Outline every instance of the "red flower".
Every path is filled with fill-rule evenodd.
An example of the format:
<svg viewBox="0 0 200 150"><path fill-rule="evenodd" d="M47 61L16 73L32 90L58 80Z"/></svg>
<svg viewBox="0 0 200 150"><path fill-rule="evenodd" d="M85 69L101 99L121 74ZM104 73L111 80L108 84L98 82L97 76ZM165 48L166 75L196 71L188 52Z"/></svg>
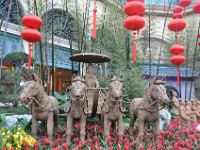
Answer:
<svg viewBox="0 0 200 150"><path fill-rule="evenodd" d="M107 138L107 141L111 141L112 139L113 138L109 135Z"/></svg>
<svg viewBox="0 0 200 150"><path fill-rule="evenodd" d="M38 150L39 148L39 142L37 140L34 145L34 150Z"/></svg>
<svg viewBox="0 0 200 150"><path fill-rule="evenodd" d="M65 143L62 144L62 149L65 150L69 149L70 147L71 146Z"/></svg>
<svg viewBox="0 0 200 150"><path fill-rule="evenodd" d="M144 147L145 146L141 146L140 145L139 150L145 150Z"/></svg>
<svg viewBox="0 0 200 150"><path fill-rule="evenodd" d="M44 145L49 145L51 141L50 140L49 138L45 138L47 139L43 139L42 141Z"/></svg>
<svg viewBox="0 0 200 150"><path fill-rule="evenodd" d="M79 143L79 138L75 137L77 138L74 138L74 143L77 144Z"/></svg>
<svg viewBox="0 0 200 150"><path fill-rule="evenodd" d="M100 139L96 136L93 137L94 142L100 141L98 140Z"/></svg>

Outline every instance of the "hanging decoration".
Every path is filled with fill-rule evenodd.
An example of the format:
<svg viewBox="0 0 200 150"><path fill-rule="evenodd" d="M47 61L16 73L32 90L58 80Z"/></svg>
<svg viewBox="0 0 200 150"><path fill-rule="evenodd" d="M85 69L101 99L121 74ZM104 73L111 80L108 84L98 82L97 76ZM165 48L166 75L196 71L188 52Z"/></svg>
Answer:
<svg viewBox="0 0 200 150"><path fill-rule="evenodd" d="M193 11L198 14L200 14L200 1L199 1L193 5ZM196 35L198 36L198 39L200 39L200 34ZM198 45L200 46L200 41L198 41Z"/></svg>
<svg viewBox="0 0 200 150"><path fill-rule="evenodd" d="M185 50L184 46L179 45L179 42L178 33L183 30L186 26L186 22L183 18L182 11L183 9L179 6L175 6L173 9L173 20L171 20L168 24L168 29L174 32L175 32L175 40L176 44L172 46L171 45L170 52L175 55L171 57L170 60L173 64L177 65L177 83L179 87L180 85L180 65L184 63L186 60L186 58L180 54L183 54Z"/></svg>
<svg viewBox="0 0 200 150"><path fill-rule="evenodd" d="M184 9L184 16L186 16L185 9L187 7L192 3L192 0L179 0L179 6L183 7Z"/></svg>
<svg viewBox="0 0 200 150"><path fill-rule="evenodd" d="M196 13L200 14L200 1L199 1L193 5L193 11Z"/></svg>
<svg viewBox="0 0 200 150"><path fill-rule="evenodd" d="M144 0L128 0L124 7L124 12L129 16L125 19L124 23L124 27L128 30L133 30L133 49L132 58L135 63L137 61L136 48L136 37L139 33L139 32L145 25L145 21L143 17L145 12L145 9Z"/></svg>
<svg viewBox="0 0 200 150"><path fill-rule="evenodd" d="M164 12L166 12L166 5L165 0L164 1Z"/></svg>
<svg viewBox="0 0 200 150"><path fill-rule="evenodd" d="M94 2L93 16L93 23L92 34L92 38L95 39L96 39L96 23L97 15L97 11L96 0Z"/></svg>
<svg viewBox="0 0 200 150"><path fill-rule="evenodd" d="M33 48L32 42L37 42L41 41L42 37L41 33L37 30L35 29L40 28L41 24L42 26L42 21L40 17L30 14L27 15L22 18L22 22L25 27L28 27L24 29L23 29L21 33L21 35L22 39L23 39L28 42L29 42L29 47L28 64L28 70L30 70L32 58L32 46Z"/></svg>

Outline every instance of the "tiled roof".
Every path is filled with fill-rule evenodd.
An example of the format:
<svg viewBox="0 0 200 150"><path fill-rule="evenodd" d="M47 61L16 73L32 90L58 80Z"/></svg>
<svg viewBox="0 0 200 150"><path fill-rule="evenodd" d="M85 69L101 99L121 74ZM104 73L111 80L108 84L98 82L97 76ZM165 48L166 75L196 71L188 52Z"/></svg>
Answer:
<svg viewBox="0 0 200 150"><path fill-rule="evenodd" d="M175 67L166 67L160 66L159 69L158 75L163 76L173 77L177 76L177 68ZM189 69L183 68L181 66L180 71L180 76L183 77L192 77L192 69L188 68ZM144 68L144 74L148 76L150 75L150 66L146 66L142 67ZM151 66L151 76L153 76L157 74L157 66ZM194 71L193 76L194 77L200 76L200 72L198 72Z"/></svg>

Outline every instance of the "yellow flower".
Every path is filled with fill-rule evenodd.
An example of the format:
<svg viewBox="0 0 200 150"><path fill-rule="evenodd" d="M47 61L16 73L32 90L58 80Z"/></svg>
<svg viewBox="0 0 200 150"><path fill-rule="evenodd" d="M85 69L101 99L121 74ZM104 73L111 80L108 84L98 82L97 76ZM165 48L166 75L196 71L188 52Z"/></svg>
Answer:
<svg viewBox="0 0 200 150"><path fill-rule="evenodd" d="M2 132L1 135L4 136L5 136L5 132Z"/></svg>
<svg viewBox="0 0 200 150"><path fill-rule="evenodd" d="M7 143L6 146L7 149L11 149L12 145L11 143Z"/></svg>

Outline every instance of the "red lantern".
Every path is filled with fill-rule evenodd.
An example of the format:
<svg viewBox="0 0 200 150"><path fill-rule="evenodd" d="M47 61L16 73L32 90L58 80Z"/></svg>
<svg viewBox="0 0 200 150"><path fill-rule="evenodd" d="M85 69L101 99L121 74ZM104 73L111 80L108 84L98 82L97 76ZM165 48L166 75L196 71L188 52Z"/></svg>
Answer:
<svg viewBox="0 0 200 150"><path fill-rule="evenodd" d="M184 7L186 7L190 5L192 1L190 0L180 0L179 2L179 6Z"/></svg>
<svg viewBox="0 0 200 150"><path fill-rule="evenodd" d="M127 30L138 30L142 29L145 25L145 21L143 17L137 16L129 16L129 17L125 19L124 23L124 27L125 26Z"/></svg>
<svg viewBox="0 0 200 150"><path fill-rule="evenodd" d="M93 11L93 23L92 36L95 40L96 37L96 16L97 10L96 5Z"/></svg>
<svg viewBox="0 0 200 150"><path fill-rule="evenodd" d="M173 15L173 19L177 19L178 18L182 19L183 18L183 14L181 13L176 13L174 14Z"/></svg>
<svg viewBox="0 0 200 150"><path fill-rule="evenodd" d="M195 3L193 7L193 11L196 13L200 13L200 1L196 3Z"/></svg>
<svg viewBox="0 0 200 150"><path fill-rule="evenodd" d="M174 55L176 56L172 56L170 59L170 61L174 64L179 65L183 64L186 60L186 58L184 56L180 55Z"/></svg>
<svg viewBox="0 0 200 150"><path fill-rule="evenodd" d="M30 42L37 42L41 41L42 37L41 33L38 31L34 29L30 29L26 28L28 29L24 29L21 33L22 38L27 41Z"/></svg>
<svg viewBox="0 0 200 150"><path fill-rule="evenodd" d="M124 7L124 11L127 15L131 16L132 15L136 15L143 16L145 11L145 7L144 3L143 3L139 1L133 1L126 3L126 5Z"/></svg>
<svg viewBox="0 0 200 150"><path fill-rule="evenodd" d="M22 21L23 25L29 28L34 28L32 29L38 28L42 25L42 21L40 17L30 14L27 15L22 18Z"/></svg>
<svg viewBox="0 0 200 150"><path fill-rule="evenodd" d="M187 59L183 56L179 55L174 55L176 56L172 56L170 59L170 60L172 63L177 65L177 81L179 87L180 85L180 65L184 63L186 60Z"/></svg>
<svg viewBox="0 0 200 150"><path fill-rule="evenodd" d="M172 20L168 23L168 27L171 31L178 32L182 31L186 26L186 24L185 20L177 18L178 19L174 19Z"/></svg>
<svg viewBox="0 0 200 150"><path fill-rule="evenodd" d="M179 45L175 44L177 45L173 45L170 49L171 53L176 54L174 55L179 55L183 53L185 50L184 46Z"/></svg>
<svg viewBox="0 0 200 150"><path fill-rule="evenodd" d="M199 47L200 45L200 40L198 43Z"/></svg>
<svg viewBox="0 0 200 150"><path fill-rule="evenodd" d="M181 13L183 10L184 9L180 6L176 6L173 8L173 12L176 13Z"/></svg>
<svg viewBox="0 0 200 150"><path fill-rule="evenodd" d="M200 34L196 35L199 37L197 38L200 38Z"/></svg>

